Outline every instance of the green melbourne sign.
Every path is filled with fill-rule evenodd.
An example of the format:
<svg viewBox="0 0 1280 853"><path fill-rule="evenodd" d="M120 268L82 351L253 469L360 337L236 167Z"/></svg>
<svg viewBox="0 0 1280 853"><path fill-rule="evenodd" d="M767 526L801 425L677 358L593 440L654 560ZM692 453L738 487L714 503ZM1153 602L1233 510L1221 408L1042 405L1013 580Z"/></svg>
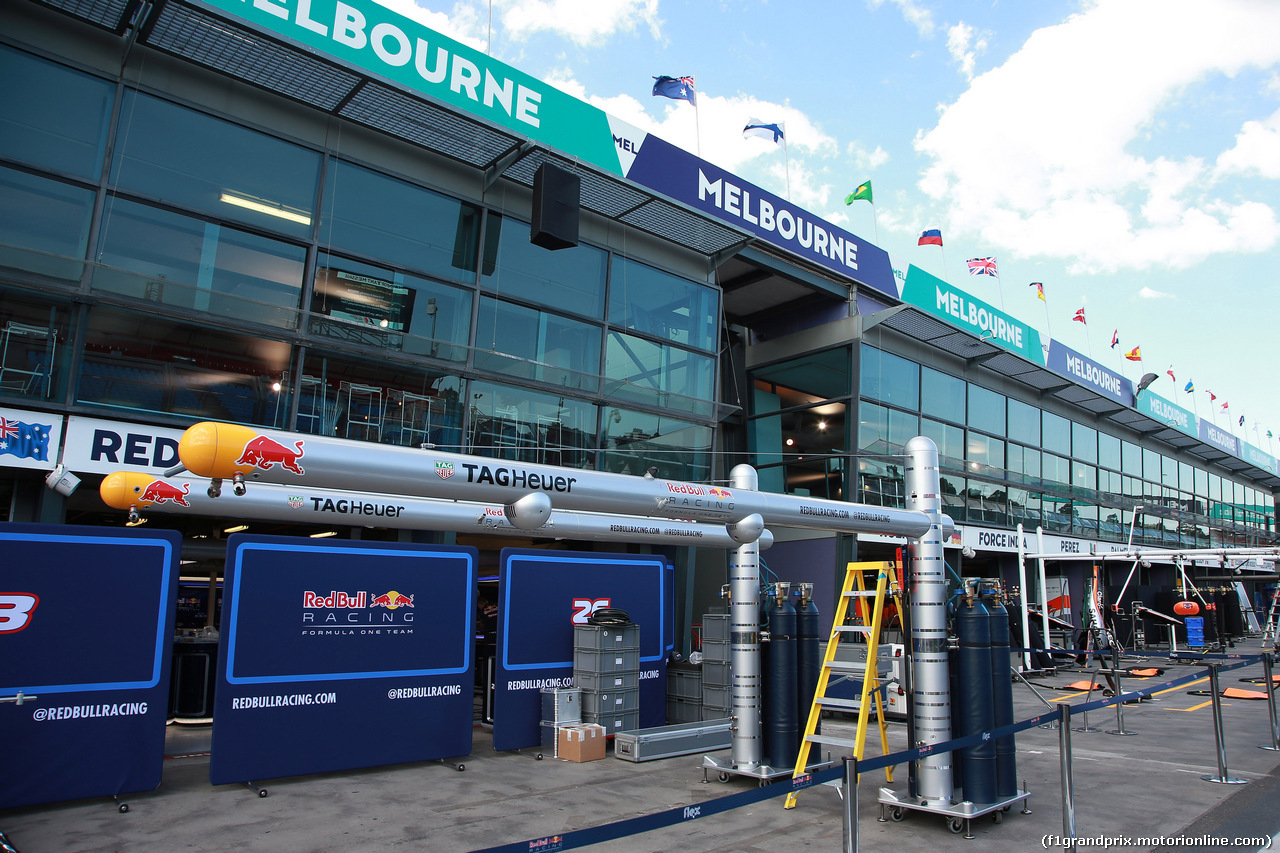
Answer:
<svg viewBox="0 0 1280 853"><path fill-rule="evenodd" d="M991 343L1012 351L1037 364L1046 365L1046 359L1038 330L1032 328L962 290L912 265L908 269L902 289L902 300L929 314L961 328Z"/></svg>
<svg viewBox="0 0 1280 853"><path fill-rule="evenodd" d="M204 0L208 5L307 46L327 56L422 93L621 176L621 168L606 113L370 0Z"/></svg>

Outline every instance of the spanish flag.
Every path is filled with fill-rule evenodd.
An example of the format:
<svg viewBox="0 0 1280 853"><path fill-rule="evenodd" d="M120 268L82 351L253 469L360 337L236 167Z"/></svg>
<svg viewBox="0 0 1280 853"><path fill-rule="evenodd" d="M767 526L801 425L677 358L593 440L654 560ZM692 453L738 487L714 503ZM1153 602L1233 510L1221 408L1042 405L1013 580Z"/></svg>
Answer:
<svg viewBox="0 0 1280 853"><path fill-rule="evenodd" d="M1124 356L1127 360L1134 361L1141 361L1142 359L1140 351L1140 347L1135 347Z"/></svg>

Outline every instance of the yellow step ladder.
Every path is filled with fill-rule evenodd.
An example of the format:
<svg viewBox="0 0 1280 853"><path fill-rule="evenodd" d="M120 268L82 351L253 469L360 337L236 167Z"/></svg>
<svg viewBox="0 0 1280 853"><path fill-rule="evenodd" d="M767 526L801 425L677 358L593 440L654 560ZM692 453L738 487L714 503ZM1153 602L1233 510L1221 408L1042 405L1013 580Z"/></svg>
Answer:
<svg viewBox="0 0 1280 853"><path fill-rule="evenodd" d="M822 666L792 778L801 777L807 770L811 745L817 743L845 748L857 759L863 759L871 698L875 702L883 755L889 753L886 725L878 672L878 648L886 591L892 588L894 598L900 605L897 562L868 562L848 564ZM853 710L856 701L825 696L832 673L856 673L861 668L863 675L861 697L857 702L858 722L854 740L816 734L823 709ZM861 634L866 636L866 664L835 660L841 637L846 634ZM793 791L786 796L784 808L795 807L798 791ZM867 589L864 577L869 572L876 572L875 589ZM847 624L850 601L855 602L857 623ZM892 767L885 767L886 780L892 782Z"/></svg>

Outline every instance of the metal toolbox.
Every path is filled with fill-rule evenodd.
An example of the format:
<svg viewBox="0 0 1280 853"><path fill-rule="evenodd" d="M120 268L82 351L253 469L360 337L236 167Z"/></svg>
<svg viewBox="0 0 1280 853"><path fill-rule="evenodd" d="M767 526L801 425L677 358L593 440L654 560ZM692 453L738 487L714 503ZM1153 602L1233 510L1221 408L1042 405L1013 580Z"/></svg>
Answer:
<svg viewBox="0 0 1280 853"><path fill-rule="evenodd" d="M621 690L593 691L584 691L582 695L582 705L583 713L587 715L614 714L638 710L639 700L639 687Z"/></svg>
<svg viewBox="0 0 1280 853"><path fill-rule="evenodd" d="M577 688L541 688L541 722L562 725L576 724L581 722L581 690Z"/></svg>
<svg viewBox="0 0 1280 853"><path fill-rule="evenodd" d="M603 625L578 625L574 627L574 648L599 651L610 650L639 650L639 625L632 624L623 626Z"/></svg>
<svg viewBox="0 0 1280 853"><path fill-rule="evenodd" d="M614 755L625 760L638 762L729 748L731 744L730 721L727 717L719 719L685 723L632 731L622 731L615 734Z"/></svg>
<svg viewBox="0 0 1280 853"><path fill-rule="evenodd" d="M619 690L639 688L639 670L620 670L613 672L599 672L582 669L574 669L574 685L585 692L590 691Z"/></svg>

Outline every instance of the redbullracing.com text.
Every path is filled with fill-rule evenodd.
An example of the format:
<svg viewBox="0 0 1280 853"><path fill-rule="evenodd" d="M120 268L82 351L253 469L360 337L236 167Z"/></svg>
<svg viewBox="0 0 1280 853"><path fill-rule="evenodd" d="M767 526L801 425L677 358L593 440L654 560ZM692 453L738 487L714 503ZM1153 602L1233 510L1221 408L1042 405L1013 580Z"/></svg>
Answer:
<svg viewBox="0 0 1280 853"><path fill-rule="evenodd" d="M1060 848L1068 849L1072 847L1103 849L1135 847L1145 849L1156 847L1215 847L1222 849L1236 847L1252 851L1271 849L1272 837L1221 837L1205 835L1199 836L1156 836L1146 837L1112 836L1077 837L1073 839L1058 835L1042 835L1041 844L1045 849Z"/></svg>
<svg viewBox="0 0 1280 853"><path fill-rule="evenodd" d="M327 693L278 695L248 697L237 697L232 700L232 709L257 709L327 704L335 704L337 700L334 692Z"/></svg>

